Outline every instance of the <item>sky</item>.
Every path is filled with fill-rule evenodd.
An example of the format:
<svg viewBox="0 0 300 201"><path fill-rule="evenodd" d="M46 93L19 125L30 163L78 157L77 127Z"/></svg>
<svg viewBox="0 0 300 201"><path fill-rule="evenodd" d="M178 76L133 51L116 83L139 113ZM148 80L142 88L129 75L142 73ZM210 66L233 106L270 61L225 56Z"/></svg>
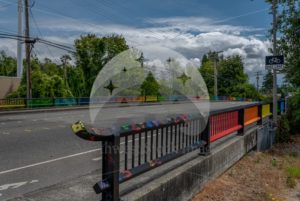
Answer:
<svg viewBox="0 0 300 201"><path fill-rule="evenodd" d="M255 84L255 73L259 71L265 74L264 57L269 54L268 50L271 46L268 36L268 31L271 26L271 18L269 14L269 5L263 0L154 0L148 1L142 0L45 0L30 0L30 28L31 35L71 46L77 37L90 33L94 33L100 36L111 34L120 34L124 36L129 46L133 47L154 44L170 48L199 64L203 55L210 51L223 51L224 57L237 54L242 57L251 82ZM0 33L17 33L17 0L0 0ZM57 62L59 57L66 52L36 43L34 53L41 58L47 57ZM5 39L0 39L0 49L7 51L11 56L16 56L16 41Z"/></svg>

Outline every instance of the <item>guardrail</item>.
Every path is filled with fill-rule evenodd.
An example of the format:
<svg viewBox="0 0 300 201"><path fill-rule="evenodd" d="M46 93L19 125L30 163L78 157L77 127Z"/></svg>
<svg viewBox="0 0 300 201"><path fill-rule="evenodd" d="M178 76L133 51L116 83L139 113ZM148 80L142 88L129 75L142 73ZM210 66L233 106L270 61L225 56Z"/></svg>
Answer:
<svg viewBox="0 0 300 201"><path fill-rule="evenodd" d="M121 126L119 133L112 133L108 130L93 128L86 126L80 121L72 125L73 132L81 138L91 141L102 141L102 180L94 185L94 189L97 194L102 193L102 200L108 201L109 200L115 201L119 200L119 185L124 182L152 169L162 165L187 153L199 149L199 155L206 155L210 154L210 144L235 132L239 135L243 135L246 128L255 125L261 125L263 119L270 118L272 114L271 111L271 104L254 103L246 106L240 106L211 112L207 124L203 124L203 117L200 115L181 115L167 119L164 122L160 121L149 121L139 124L125 124ZM279 111L281 112L285 111L284 104L280 104Z"/></svg>
<svg viewBox="0 0 300 201"><path fill-rule="evenodd" d="M27 99L23 98L11 99L0 99L0 109L21 108L30 108L49 107L70 106L79 106L92 104L111 103L133 103L156 102L184 101L193 100L200 100L223 101L257 101L254 99L243 98L237 97L215 96L208 97L200 96L191 97L179 96L116 96L107 101L107 97L98 97L92 98L86 97L82 97L72 98L74 97L66 98L39 98Z"/></svg>

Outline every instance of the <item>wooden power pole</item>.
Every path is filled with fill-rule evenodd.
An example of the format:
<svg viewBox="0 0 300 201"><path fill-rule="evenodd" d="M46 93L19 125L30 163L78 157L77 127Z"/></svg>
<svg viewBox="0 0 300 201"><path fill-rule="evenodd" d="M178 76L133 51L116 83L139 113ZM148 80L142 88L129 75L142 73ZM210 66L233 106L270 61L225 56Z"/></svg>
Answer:
<svg viewBox="0 0 300 201"><path fill-rule="evenodd" d="M273 36L273 55L276 56L277 54L277 6L278 0L273 0L272 3L273 24L272 32ZM273 68L273 120L275 125L277 125L277 72L275 68Z"/></svg>
<svg viewBox="0 0 300 201"><path fill-rule="evenodd" d="M27 86L27 100L32 98L32 94L31 77L31 60L30 62L31 56L31 45L32 41L30 39L29 14L29 0L25 0L24 7L25 5L25 33L26 57L27 66L26 70Z"/></svg>

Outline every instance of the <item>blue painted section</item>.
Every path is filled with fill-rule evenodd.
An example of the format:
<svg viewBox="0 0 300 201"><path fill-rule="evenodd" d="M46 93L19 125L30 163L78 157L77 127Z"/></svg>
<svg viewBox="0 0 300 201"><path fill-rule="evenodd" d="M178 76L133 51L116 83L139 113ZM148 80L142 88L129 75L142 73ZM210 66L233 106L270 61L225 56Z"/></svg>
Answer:
<svg viewBox="0 0 300 201"><path fill-rule="evenodd" d="M88 97L82 97L84 98L79 98L78 103L80 105L89 105L90 101L90 98Z"/></svg>
<svg viewBox="0 0 300 201"><path fill-rule="evenodd" d="M55 106L62 106L73 105L77 105L77 101L76 98L56 98L55 101Z"/></svg>

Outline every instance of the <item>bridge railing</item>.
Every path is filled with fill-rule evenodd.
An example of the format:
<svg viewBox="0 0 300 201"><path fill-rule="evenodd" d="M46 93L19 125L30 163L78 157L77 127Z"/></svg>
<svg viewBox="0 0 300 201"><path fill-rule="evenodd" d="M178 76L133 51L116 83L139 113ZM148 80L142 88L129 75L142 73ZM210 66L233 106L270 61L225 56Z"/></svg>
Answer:
<svg viewBox="0 0 300 201"><path fill-rule="evenodd" d="M234 133L240 135L244 135L244 130L253 125L261 124L262 119L269 118L272 114L270 104L253 103L253 104L224 109L211 112L206 123L204 119L201 115L180 115L176 117L170 118L165 121L149 121L139 124L125 124L121 126L119 133L110 133L105 130L87 127L81 122L75 123L72 127L75 134L84 139L92 141L102 141L102 180L94 185L94 189L97 194L102 193L102 200L119 200L119 185L124 182L152 169L162 165L187 153L198 149L200 155L208 155L210 152L210 147L211 143ZM285 110L284 107L280 112Z"/></svg>
<svg viewBox="0 0 300 201"><path fill-rule="evenodd" d="M253 99L242 98L238 97L216 96L207 97L205 96L196 96L192 97L178 96L117 96L107 100L107 97L96 97L92 98L88 97L74 97L52 98L31 98L33 99L20 98L0 99L0 109L21 108L33 108L48 107L71 106L77 106L98 104L107 103L128 103L163 102L175 102L180 101L199 100L222 101L257 101Z"/></svg>

